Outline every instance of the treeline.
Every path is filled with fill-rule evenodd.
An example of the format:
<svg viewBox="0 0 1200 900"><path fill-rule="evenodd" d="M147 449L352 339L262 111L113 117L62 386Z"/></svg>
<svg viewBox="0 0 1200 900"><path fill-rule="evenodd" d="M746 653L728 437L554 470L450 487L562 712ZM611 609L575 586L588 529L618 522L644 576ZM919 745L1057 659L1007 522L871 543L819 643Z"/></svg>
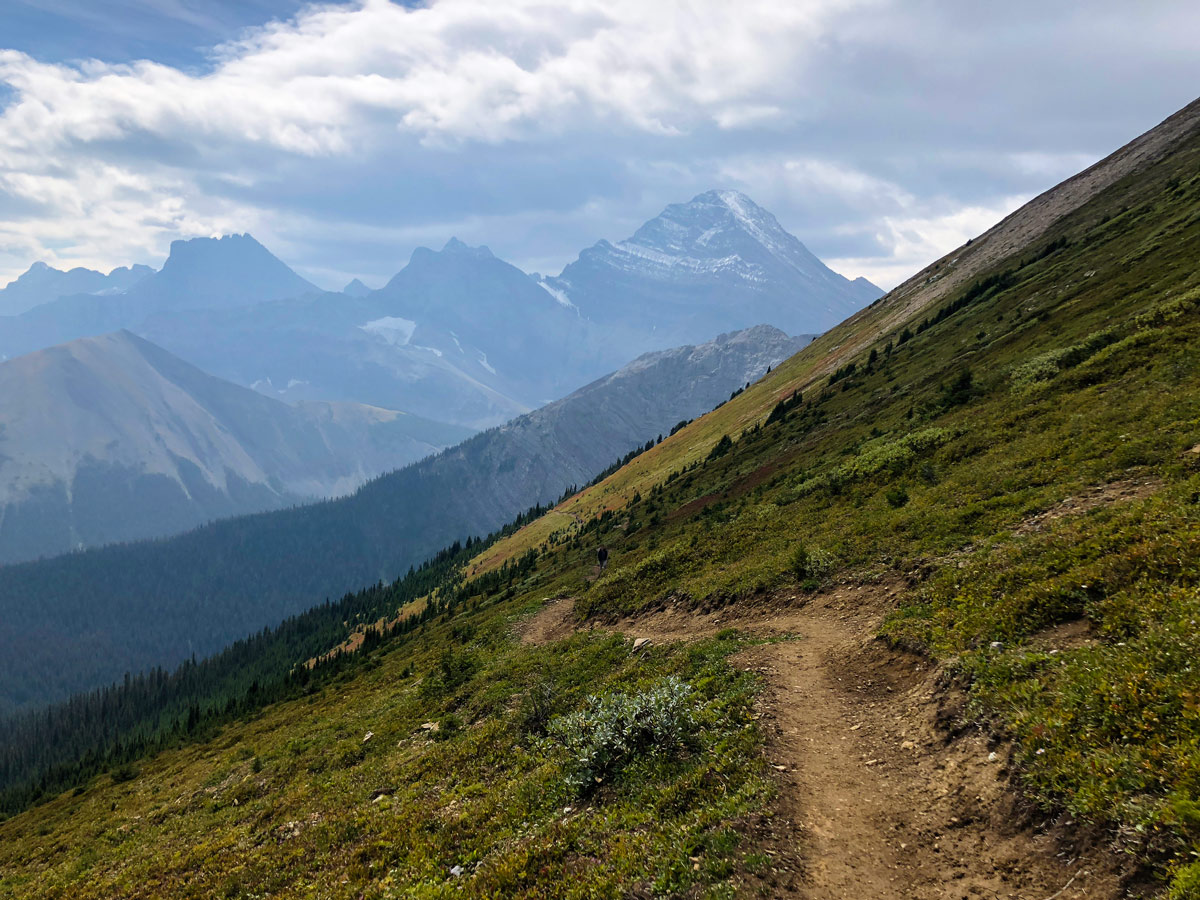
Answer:
<svg viewBox="0 0 1200 900"><path fill-rule="evenodd" d="M549 503L562 491L589 480L612 456L600 445L572 469L557 459L535 459L490 432L446 453L373 481L351 497L289 510L224 520L173 538L100 548L47 560L0 568L0 717L49 702L120 677L127 670L144 670L214 653L232 641L366 584L392 580L454 540L496 529L534 502Z"/></svg>
<svg viewBox="0 0 1200 900"><path fill-rule="evenodd" d="M473 538L455 543L393 583L376 585L314 608L236 643L203 661L190 660L169 672L159 667L40 710L23 713L0 722L0 816L11 814L107 771L116 780L133 775L132 764L151 753L210 735L218 726L251 714L269 704L305 693L369 660L369 651L408 635L429 620L450 611L468 594L493 594L536 567L536 550L463 586L462 566L491 543L545 513L548 508L538 504L486 539ZM334 650L356 631L366 635L361 650L349 653ZM398 609L438 592L419 612L395 619Z"/></svg>

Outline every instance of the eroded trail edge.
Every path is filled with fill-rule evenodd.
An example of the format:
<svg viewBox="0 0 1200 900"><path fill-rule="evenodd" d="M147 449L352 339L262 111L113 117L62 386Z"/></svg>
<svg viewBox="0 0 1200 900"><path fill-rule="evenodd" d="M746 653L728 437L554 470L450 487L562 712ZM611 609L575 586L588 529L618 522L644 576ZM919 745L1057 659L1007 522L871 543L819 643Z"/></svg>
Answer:
<svg viewBox="0 0 1200 900"><path fill-rule="evenodd" d="M695 640L732 626L761 637L787 638L748 647L733 662L761 674L765 681L760 712L769 761L778 774L779 794L771 818L756 828L755 841L773 862L765 881L755 885L755 893L815 900L906 898L921 900L1073 900L1114 898L1121 894L1114 861L1105 850L1073 850L1069 822L1044 831L1023 812L1009 783L1005 748L989 747L986 735L972 731L951 738L938 723L945 699L927 660L893 651L874 638L880 621L902 590L898 583L844 585L819 595L778 596L766 602L702 613L679 604L607 627L658 643ZM553 600L518 627L523 642L542 643L567 637L578 626L570 599Z"/></svg>

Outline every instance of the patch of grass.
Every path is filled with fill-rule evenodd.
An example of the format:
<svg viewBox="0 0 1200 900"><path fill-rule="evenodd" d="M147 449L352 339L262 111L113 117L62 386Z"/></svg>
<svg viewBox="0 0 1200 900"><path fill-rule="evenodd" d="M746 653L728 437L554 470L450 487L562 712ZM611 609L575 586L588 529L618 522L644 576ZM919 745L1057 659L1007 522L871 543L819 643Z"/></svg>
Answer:
<svg viewBox="0 0 1200 900"><path fill-rule="evenodd" d="M255 721L225 728L217 742L237 748L215 755L214 744L194 744L147 762L137 777L108 789L69 794L0 826L0 895L59 896L68 889L77 898L354 895L381 897L539 897L550 883L561 896L620 896L649 881L668 894L709 891L733 876L738 849L717 840L741 817L765 804L772 788L761 755L762 738L750 714L758 681L725 661L741 644L728 636L675 652L633 655L627 642L616 636L586 633L547 647L522 647L509 639L507 611L495 606L436 622L404 652L383 653L379 668L310 700L278 703ZM570 776L578 771L578 745L532 734L526 703L546 722L587 723L589 710L629 711L634 708L627 752L581 802ZM461 669L441 652L454 627L468 621L476 627L470 644L454 652L471 654L476 666ZM686 715L659 696L670 685L686 685ZM648 721L658 752L647 752L636 733ZM712 860L697 872L688 860L702 845ZM447 667L462 679L451 692L446 689ZM47 841L44 854L26 853L31 841ZM94 847L81 870L76 848ZM401 682L396 676L411 665L417 676ZM415 680L438 682L437 691L425 691Z"/></svg>

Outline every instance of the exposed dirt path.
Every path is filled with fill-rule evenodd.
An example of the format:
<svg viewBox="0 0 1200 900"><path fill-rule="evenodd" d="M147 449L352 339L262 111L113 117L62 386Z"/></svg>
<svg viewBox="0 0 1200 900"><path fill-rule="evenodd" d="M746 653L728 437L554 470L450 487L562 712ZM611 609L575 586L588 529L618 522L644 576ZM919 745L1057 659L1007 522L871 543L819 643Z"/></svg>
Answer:
<svg viewBox="0 0 1200 900"><path fill-rule="evenodd" d="M747 890L760 896L797 897L809 900L912 898L916 900L1103 900L1119 896L1119 884L1106 851L1065 850L1072 837L1069 823L1058 823L1053 833L1038 831L1021 812L1008 783L1004 748L992 751L982 734L968 733L951 739L937 721L942 704L935 674L924 660L892 651L873 639L880 619L902 588L895 583L841 587L811 599L793 595L707 613L676 606L615 625L617 631L659 643L700 638L730 626L763 636L793 634L795 638L749 647L734 660L765 677L760 723L767 734L767 757L779 774L780 791L775 815L755 826L754 844L772 860L770 873L747 879ZM556 600L521 626L522 640L538 643L567 636L576 626L571 600Z"/></svg>

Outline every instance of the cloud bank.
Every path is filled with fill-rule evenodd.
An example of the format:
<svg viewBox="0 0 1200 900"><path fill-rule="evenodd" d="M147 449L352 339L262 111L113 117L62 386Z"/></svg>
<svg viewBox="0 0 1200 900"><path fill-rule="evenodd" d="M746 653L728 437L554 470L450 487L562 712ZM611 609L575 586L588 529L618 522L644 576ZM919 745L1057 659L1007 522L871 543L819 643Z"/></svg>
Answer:
<svg viewBox="0 0 1200 900"><path fill-rule="evenodd" d="M626 0L438 0L414 9L383 0L320 6L248 30L213 51L198 71L156 62L45 61L18 49L0 53L0 280L13 277L33 260L106 268L131 261L158 262L171 238L249 230L308 275L332 287L357 274L379 281L400 266L413 246L459 235L528 267L554 270L598 237L620 238L664 205L717 185L742 189L765 205L835 268L889 285L1183 104L1200 68L1186 36L1200 31L1200 11L1099 4L1077 12L1018 2L996 11L964 9L962 4L857 0L701 0L655 3Z"/></svg>

